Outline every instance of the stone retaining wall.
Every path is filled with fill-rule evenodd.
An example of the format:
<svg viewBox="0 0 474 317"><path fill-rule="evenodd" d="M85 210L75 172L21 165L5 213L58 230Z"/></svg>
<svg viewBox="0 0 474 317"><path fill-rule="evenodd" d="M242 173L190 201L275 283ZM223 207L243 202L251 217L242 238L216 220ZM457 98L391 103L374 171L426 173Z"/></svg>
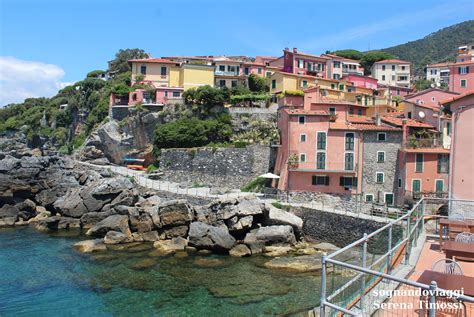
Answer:
<svg viewBox="0 0 474 317"><path fill-rule="evenodd" d="M174 149L163 149L160 159L160 169L166 175L162 178L174 182L185 183L189 186L196 185L206 185L223 189L227 189L240 188L259 175L266 173L271 170L271 149L269 146L257 145L252 145L245 148L210 148Z"/></svg>

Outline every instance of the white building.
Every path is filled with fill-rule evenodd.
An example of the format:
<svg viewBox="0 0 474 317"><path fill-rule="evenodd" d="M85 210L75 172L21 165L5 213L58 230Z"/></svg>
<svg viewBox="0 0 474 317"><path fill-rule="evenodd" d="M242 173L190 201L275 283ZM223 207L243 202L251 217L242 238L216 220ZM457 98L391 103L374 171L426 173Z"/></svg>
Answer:
<svg viewBox="0 0 474 317"><path fill-rule="evenodd" d="M392 86L409 87L411 82L411 63L409 62L396 59L392 59L388 60L382 60L374 63L371 69L371 76L377 79L380 84L390 85Z"/></svg>
<svg viewBox="0 0 474 317"><path fill-rule="evenodd" d="M444 84L448 85L449 83L449 76L450 72L449 70L448 63L439 63L435 64L427 65L426 70L426 79L432 82L438 86L439 85Z"/></svg>

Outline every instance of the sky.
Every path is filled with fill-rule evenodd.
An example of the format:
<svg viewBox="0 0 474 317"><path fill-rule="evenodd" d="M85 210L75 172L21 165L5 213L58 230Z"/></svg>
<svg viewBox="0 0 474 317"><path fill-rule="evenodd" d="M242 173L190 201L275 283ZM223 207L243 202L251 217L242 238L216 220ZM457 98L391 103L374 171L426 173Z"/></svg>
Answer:
<svg viewBox="0 0 474 317"><path fill-rule="evenodd" d="M351 48L362 50L383 48L418 39L442 28L474 18L474 2L470 0L439 1L435 0L360 1L278 0L269 1L247 0L172 0L0 0L0 106L30 97L52 96L61 88L84 78L89 71L97 69L106 69L108 60L113 59L116 52L122 48L141 48L155 57L175 55L262 55L281 56L284 47L297 47L299 51L316 54L331 50Z"/></svg>

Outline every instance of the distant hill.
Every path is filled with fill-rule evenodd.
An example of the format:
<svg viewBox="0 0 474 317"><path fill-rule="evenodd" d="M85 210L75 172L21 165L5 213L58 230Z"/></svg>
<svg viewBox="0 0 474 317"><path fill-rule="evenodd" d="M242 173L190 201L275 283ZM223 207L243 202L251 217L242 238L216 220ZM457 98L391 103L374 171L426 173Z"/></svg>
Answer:
<svg viewBox="0 0 474 317"><path fill-rule="evenodd" d="M421 39L413 41L403 44L387 48L380 50L391 54L400 59L409 61L414 64L414 71L415 75L423 75L423 68L428 64L446 61L455 59L457 48L462 45L468 44L474 42L474 20L470 20L447 27L428 35Z"/></svg>

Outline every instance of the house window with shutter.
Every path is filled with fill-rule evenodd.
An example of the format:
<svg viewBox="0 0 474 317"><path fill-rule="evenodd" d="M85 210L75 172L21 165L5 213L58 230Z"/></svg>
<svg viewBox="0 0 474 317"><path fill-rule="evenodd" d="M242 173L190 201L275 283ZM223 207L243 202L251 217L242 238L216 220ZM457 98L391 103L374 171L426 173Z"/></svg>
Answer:
<svg viewBox="0 0 474 317"><path fill-rule="evenodd" d="M346 153L345 156L345 166L344 166L346 171L350 171L354 170L354 153Z"/></svg>
<svg viewBox="0 0 474 317"><path fill-rule="evenodd" d="M378 184L384 183L384 173L382 172L376 172L376 183L380 183Z"/></svg>
<svg viewBox="0 0 474 317"><path fill-rule="evenodd" d="M354 133L346 133L345 136L345 150L348 151L353 151L354 149Z"/></svg>
<svg viewBox="0 0 474 317"><path fill-rule="evenodd" d="M469 72L469 67L467 66L463 67L459 67L459 74L464 75L464 74L468 74Z"/></svg>
<svg viewBox="0 0 474 317"><path fill-rule="evenodd" d="M319 170L323 170L325 169L325 165L326 153L322 152L318 152L317 155L317 164L316 168Z"/></svg>
<svg viewBox="0 0 474 317"><path fill-rule="evenodd" d="M356 187L357 185L357 177L353 177L341 176L340 179L340 186L348 188L352 187Z"/></svg>
<svg viewBox="0 0 474 317"><path fill-rule="evenodd" d="M324 132L318 132L317 135L317 150L325 150L326 148L326 133Z"/></svg>
<svg viewBox="0 0 474 317"><path fill-rule="evenodd" d="M312 185L318 186L316 185L322 186L320 185L329 186L330 177L328 176L319 176L314 175L313 177L312 175Z"/></svg>
<svg viewBox="0 0 474 317"><path fill-rule="evenodd" d="M449 155L443 154L438 154L438 156L437 169L438 173L449 173Z"/></svg>

